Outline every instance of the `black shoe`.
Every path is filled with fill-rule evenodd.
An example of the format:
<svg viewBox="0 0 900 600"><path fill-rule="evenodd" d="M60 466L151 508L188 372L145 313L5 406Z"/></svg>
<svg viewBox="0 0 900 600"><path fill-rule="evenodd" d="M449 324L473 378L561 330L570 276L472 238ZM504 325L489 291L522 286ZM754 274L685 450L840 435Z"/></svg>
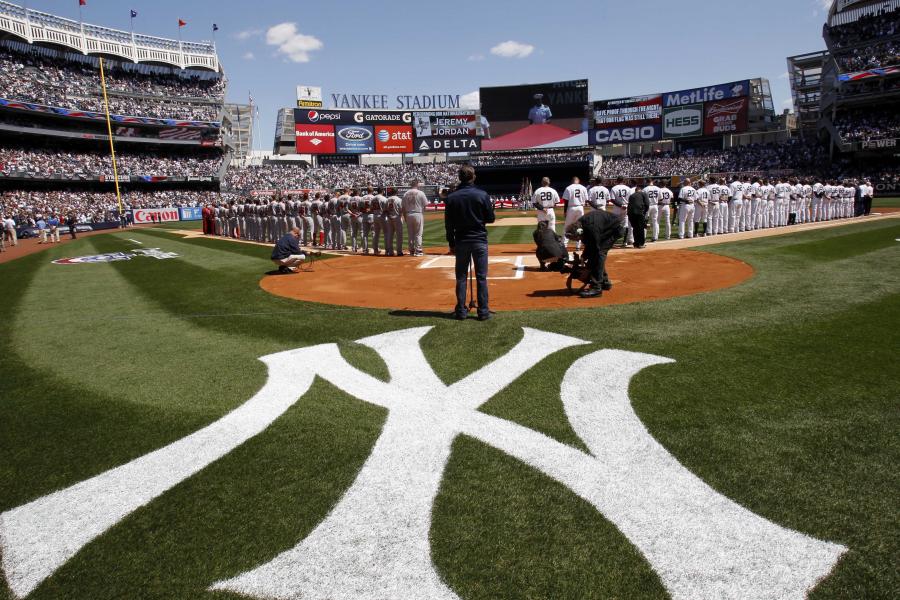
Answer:
<svg viewBox="0 0 900 600"><path fill-rule="evenodd" d="M454 313L454 319L460 321L466 320L468 316L469 315L465 314Z"/></svg>
<svg viewBox="0 0 900 600"><path fill-rule="evenodd" d="M290 274L294 272L288 267L283 265L278 267L278 271L279 273L284 274Z"/></svg>
<svg viewBox="0 0 900 600"><path fill-rule="evenodd" d="M612 283L602 283L600 289L603 291L607 291L611 290L613 286Z"/></svg>
<svg viewBox="0 0 900 600"><path fill-rule="evenodd" d="M487 321L492 319L493 317L491 313L486 313L488 314L478 315L477 320L480 321Z"/></svg>
<svg viewBox="0 0 900 600"><path fill-rule="evenodd" d="M540 269L538 269L542 272L545 272L549 270L547 266L543 263L540 264Z"/></svg>
<svg viewBox="0 0 900 600"><path fill-rule="evenodd" d="M593 298L602 296L602 290L595 288L589 288L580 292L579 295L582 298Z"/></svg>

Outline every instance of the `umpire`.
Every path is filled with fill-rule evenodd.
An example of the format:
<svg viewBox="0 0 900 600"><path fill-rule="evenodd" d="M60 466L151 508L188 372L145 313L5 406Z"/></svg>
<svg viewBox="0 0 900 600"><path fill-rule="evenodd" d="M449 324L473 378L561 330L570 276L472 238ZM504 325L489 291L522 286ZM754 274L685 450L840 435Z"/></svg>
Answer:
<svg viewBox="0 0 900 600"><path fill-rule="evenodd" d="M465 165L460 168L458 175L460 184L456 190L447 196L445 211L445 224L446 236L450 251L455 254L456 300L454 315L457 320L465 320L468 315L466 296L467 278L470 262L474 262L477 285L477 317L480 322L491 318L488 302L487 274L488 266L488 246L486 224L495 222L494 209L489 196L486 192L474 186L475 172L471 166Z"/></svg>
<svg viewBox="0 0 900 600"><path fill-rule="evenodd" d="M581 298L591 298L601 296L603 291L610 290L612 286L605 268L605 264L608 251L612 248L615 241L624 234L624 229L621 219L618 215L601 210L594 210L570 225L566 232L567 237L574 239L580 237L585 247L584 257L590 272L591 280L589 286L580 293Z"/></svg>
<svg viewBox="0 0 900 600"><path fill-rule="evenodd" d="M634 240L634 247L639 249L644 248L646 240L646 233L647 217L650 205L649 200L645 192L642 191L642 186L638 185L635 192L630 195L628 200L627 217L633 232Z"/></svg>

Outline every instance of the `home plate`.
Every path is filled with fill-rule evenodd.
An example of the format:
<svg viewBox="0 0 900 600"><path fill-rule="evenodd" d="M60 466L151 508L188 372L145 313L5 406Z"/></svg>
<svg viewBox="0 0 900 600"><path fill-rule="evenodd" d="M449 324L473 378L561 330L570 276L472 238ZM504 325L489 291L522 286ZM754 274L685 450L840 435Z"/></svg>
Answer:
<svg viewBox="0 0 900 600"><path fill-rule="evenodd" d="M498 280L523 279L525 272L525 267L530 266L535 267L540 266L535 256L520 255L518 256L488 257L489 269L488 280ZM445 269L448 279L455 279L455 256L436 256L423 261L417 268L422 269Z"/></svg>

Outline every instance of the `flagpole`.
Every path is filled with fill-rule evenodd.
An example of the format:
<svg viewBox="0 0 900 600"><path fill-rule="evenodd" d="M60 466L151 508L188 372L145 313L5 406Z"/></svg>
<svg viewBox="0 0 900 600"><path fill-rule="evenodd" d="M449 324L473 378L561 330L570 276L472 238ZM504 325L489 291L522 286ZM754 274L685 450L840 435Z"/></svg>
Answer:
<svg viewBox="0 0 900 600"><path fill-rule="evenodd" d="M107 89L105 81L104 62L100 56L99 61L101 80L101 84L103 95L106 120L108 131L109 141L114 174L114 181L117 201L120 213L123 213L123 207L121 197L114 146L113 135L111 127L111 121L107 93Z"/></svg>

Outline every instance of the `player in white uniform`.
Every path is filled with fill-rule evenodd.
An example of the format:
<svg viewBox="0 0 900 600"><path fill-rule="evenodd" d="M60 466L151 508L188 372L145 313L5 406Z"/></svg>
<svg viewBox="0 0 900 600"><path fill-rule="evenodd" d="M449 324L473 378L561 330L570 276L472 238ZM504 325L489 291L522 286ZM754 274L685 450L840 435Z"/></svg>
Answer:
<svg viewBox="0 0 900 600"><path fill-rule="evenodd" d="M741 183L744 196L743 201L743 208L741 213L740 226L741 231L749 231L749 225L752 215L752 185L750 181L745 181Z"/></svg>
<svg viewBox="0 0 900 600"><path fill-rule="evenodd" d="M812 186L812 195L810 209L810 222L818 222L822 220L824 189L824 185L816 181Z"/></svg>
<svg viewBox="0 0 900 600"><path fill-rule="evenodd" d="M728 233L728 226L730 210L729 204L731 193L730 188L725 178L722 179L719 185L719 218L718 233L721 234Z"/></svg>
<svg viewBox="0 0 900 600"><path fill-rule="evenodd" d="M719 234L719 214L720 192L720 188L717 177L710 177L708 188L710 195L708 210L708 228L707 235L715 235Z"/></svg>
<svg viewBox="0 0 900 600"><path fill-rule="evenodd" d="M695 195L694 222L695 232L698 237L709 235L709 228L708 219L710 199L711 194L704 180L699 180ZM700 232L700 224L703 224L703 233Z"/></svg>
<svg viewBox="0 0 900 600"><path fill-rule="evenodd" d="M599 210L605 210L610 200L611 195L609 189L602 185L600 179L594 179L594 185L588 190L589 198L589 202L594 209Z"/></svg>
<svg viewBox="0 0 900 600"><path fill-rule="evenodd" d="M685 179L684 183L679 191L678 204L679 239L684 239L686 235L689 239L693 237L693 219L696 190L691 184L691 179Z"/></svg>
<svg viewBox="0 0 900 600"><path fill-rule="evenodd" d="M666 239L671 239L671 224L672 226L671 213L672 205L674 198L674 194L667 186L663 186L660 190L659 211L659 222L665 223Z"/></svg>
<svg viewBox="0 0 900 600"><path fill-rule="evenodd" d="M736 176L730 186L731 198L729 210L729 218L728 231L731 233L741 231L741 221L743 213L743 202L744 192L743 183Z"/></svg>
<svg viewBox="0 0 900 600"><path fill-rule="evenodd" d="M655 185L655 181L649 180L648 185L643 188L644 193L646 194L649 201L649 208L647 218L651 227L651 242L657 242L659 230L658 218L659 214L659 208L660 188Z"/></svg>
<svg viewBox="0 0 900 600"><path fill-rule="evenodd" d="M763 185L761 189L762 218L761 225L764 228L769 228L774 226L774 216L775 196L774 187L768 179L763 181Z"/></svg>
<svg viewBox="0 0 900 600"><path fill-rule="evenodd" d="M776 199L775 202L775 221L774 225L778 227L786 225L787 221L787 208L789 204L789 198L791 191L791 186L779 178L775 188Z"/></svg>
<svg viewBox="0 0 900 600"><path fill-rule="evenodd" d="M548 222L549 229L555 232L555 227L556 219L554 209L559 201L559 196L555 189L550 187L550 178L544 177L541 182L541 187L536 190L532 196L532 204L536 209L538 222L544 221Z"/></svg>
<svg viewBox="0 0 900 600"><path fill-rule="evenodd" d="M810 184L808 179L802 182L802 205L801 205L799 218L801 223L806 223L811 221L811 206L813 194L813 188Z"/></svg>
<svg viewBox="0 0 900 600"><path fill-rule="evenodd" d="M572 182L564 191L563 196L566 207L564 232L574 223L584 215L584 207L589 198L587 189L581 184L579 177L573 177ZM581 247L581 241L576 241L576 251L580 251ZM568 240L564 233L563 238L563 245L568 246Z"/></svg>
<svg viewBox="0 0 900 600"><path fill-rule="evenodd" d="M611 200L612 204L608 206L608 210L620 218L623 226L626 230L624 246L627 246L633 243L633 233L628 223L627 214L628 199L632 193L632 189L624 183L624 177L619 176L616 181L616 185L611 190Z"/></svg>
<svg viewBox="0 0 900 600"><path fill-rule="evenodd" d="M761 191L762 185L759 177L754 176L751 180L750 187L750 212L747 221L747 226L748 230L752 231L761 227L762 217L762 208L765 203L761 198Z"/></svg>

